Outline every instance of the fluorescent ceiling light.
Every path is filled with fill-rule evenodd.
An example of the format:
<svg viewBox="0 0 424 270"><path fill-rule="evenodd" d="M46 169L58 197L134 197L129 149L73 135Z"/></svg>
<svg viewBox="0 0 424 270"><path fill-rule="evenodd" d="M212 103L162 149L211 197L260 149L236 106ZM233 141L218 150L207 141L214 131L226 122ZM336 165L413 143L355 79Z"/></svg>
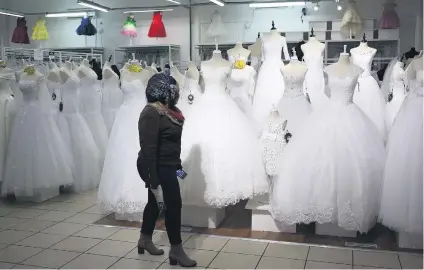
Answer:
<svg viewBox="0 0 424 270"><path fill-rule="evenodd" d="M132 13L139 13L156 12L162 12L173 11L173 9L147 9L145 10L140 10L126 11L122 12L125 14Z"/></svg>
<svg viewBox="0 0 424 270"><path fill-rule="evenodd" d="M44 16L49 17L79 17L90 16L94 16L94 12L66 12L62 13L48 13Z"/></svg>
<svg viewBox="0 0 424 270"><path fill-rule="evenodd" d="M268 8L281 7L300 6L304 6L305 4L305 2L272 2L270 3L255 3L249 4L249 7L254 8Z"/></svg>
<svg viewBox="0 0 424 270"><path fill-rule="evenodd" d="M168 0L166 1L171 2L177 4L181 4L180 1L174 0Z"/></svg>
<svg viewBox="0 0 424 270"><path fill-rule="evenodd" d="M77 2L80 6L81 5L94 9L99 10L105 12L109 12L110 8L105 6L103 6L91 1L81 0L77 0Z"/></svg>
<svg viewBox="0 0 424 270"><path fill-rule="evenodd" d="M16 12L15 12L8 10L4 9L0 9L0 14L11 16L18 17L24 17L24 14Z"/></svg>
<svg viewBox="0 0 424 270"><path fill-rule="evenodd" d="M215 3L215 4L220 6L224 6L224 3L222 1L218 0L208 0L211 2Z"/></svg>

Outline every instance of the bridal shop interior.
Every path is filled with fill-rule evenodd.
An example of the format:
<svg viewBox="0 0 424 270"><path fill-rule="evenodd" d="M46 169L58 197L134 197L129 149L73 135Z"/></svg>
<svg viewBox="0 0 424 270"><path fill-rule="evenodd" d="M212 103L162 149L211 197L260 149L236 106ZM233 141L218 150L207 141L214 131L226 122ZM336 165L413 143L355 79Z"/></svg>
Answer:
<svg viewBox="0 0 424 270"><path fill-rule="evenodd" d="M134 228L139 227L147 200L147 190L137 171L136 162L139 150L138 123L140 113L146 104L145 89L149 78L161 72L173 75L180 90L178 105L185 117L181 149L182 166L188 177L179 180L183 204L181 221L183 232L289 242L381 250L422 252L423 226L423 129L422 96L423 2L419 0L281 0L277 1L213 0L0 0L0 177L1 205L30 204L46 204L58 197L94 194L100 217L92 224ZM160 220L157 228L164 228L164 221Z"/></svg>

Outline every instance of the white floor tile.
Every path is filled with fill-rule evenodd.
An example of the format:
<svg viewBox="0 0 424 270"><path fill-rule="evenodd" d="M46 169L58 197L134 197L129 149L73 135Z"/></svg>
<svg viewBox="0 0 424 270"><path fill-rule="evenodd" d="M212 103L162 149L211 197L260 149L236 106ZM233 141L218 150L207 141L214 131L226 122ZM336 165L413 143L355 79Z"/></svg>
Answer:
<svg viewBox="0 0 424 270"><path fill-rule="evenodd" d="M156 231L153 236L152 238L154 243L157 245L168 246L170 245L168 237L166 231ZM183 243L185 243L192 235L193 234L187 233L181 233L182 244Z"/></svg>
<svg viewBox="0 0 424 270"><path fill-rule="evenodd" d="M398 256L396 253L377 252L373 251L359 251L353 250L353 264L356 266L370 266L382 268L388 268L397 269L401 268Z"/></svg>
<svg viewBox="0 0 424 270"><path fill-rule="evenodd" d="M215 251L220 251L225 245L229 240L229 238L201 235L193 235L185 242L183 246L187 248L198 249L210 250Z"/></svg>
<svg viewBox="0 0 424 270"><path fill-rule="evenodd" d="M257 269L303 269L305 265L305 261L301 260L289 259L280 258L272 257L262 257L257 267Z"/></svg>
<svg viewBox="0 0 424 270"><path fill-rule="evenodd" d="M1 205L0 206L0 217L5 216L13 212L14 211L19 211L15 208L9 207Z"/></svg>
<svg viewBox="0 0 424 270"><path fill-rule="evenodd" d="M88 250L101 242L103 240L88 238L74 237L70 236L72 237L67 238L51 247L50 248L50 249L54 249L67 251L80 252L82 253L87 251Z"/></svg>
<svg viewBox="0 0 424 270"><path fill-rule="evenodd" d="M223 252L234 253L238 253L252 255L259 255L261 256L264 252L268 244L268 243L264 242L260 242L248 240L234 239L230 239L223 248L222 250Z"/></svg>
<svg viewBox="0 0 424 270"><path fill-rule="evenodd" d="M12 245L0 251L0 261L4 262L15 263L19 263L42 251L44 249L38 248L26 247L20 246L16 246Z"/></svg>
<svg viewBox="0 0 424 270"><path fill-rule="evenodd" d="M92 224L97 221L104 217L104 215L93 214L83 213L79 213L67 219L66 222L72 223L87 224Z"/></svg>
<svg viewBox="0 0 424 270"><path fill-rule="evenodd" d="M10 245L7 244L0 244L0 250L1 250L7 247L8 246Z"/></svg>
<svg viewBox="0 0 424 270"><path fill-rule="evenodd" d="M91 205L83 203L80 203L77 199L77 202L70 203L66 203L62 205L55 210L60 211L70 212L79 213L91 207Z"/></svg>
<svg viewBox="0 0 424 270"><path fill-rule="evenodd" d="M323 262L307 261L306 264L305 269L352 269L352 265L339 264Z"/></svg>
<svg viewBox="0 0 424 270"><path fill-rule="evenodd" d="M154 269L158 268L161 264L162 263L151 261L146 261L130 259L122 258L111 267L111 269Z"/></svg>
<svg viewBox="0 0 424 270"><path fill-rule="evenodd" d="M31 219L31 220L26 221L17 225L13 227L13 230L25 231L34 232L39 232L43 230L56 224L58 222L53 221L39 220L35 219Z"/></svg>
<svg viewBox="0 0 424 270"><path fill-rule="evenodd" d="M83 211L83 213L99 214L103 215L106 214L110 214L110 212L103 210L99 205L95 205Z"/></svg>
<svg viewBox="0 0 424 270"><path fill-rule="evenodd" d="M189 257L197 262L197 267L206 268L214 259L217 255L218 253L217 251L201 250L190 249L186 248L185 251L186 253ZM169 259L168 259L164 262L169 265Z"/></svg>
<svg viewBox="0 0 424 270"><path fill-rule="evenodd" d="M87 253L92 254L100 255L109 256L123 257L124 256L131 251L134 247L134 243L123 242L107 240L104 240L104 241L87 251Z"/></svg>
<svg viewBox="0 0 424 270"><path fill-rule="evenodd" d="M293 259L306 260L307 255L308 253L309 247L304 245L279 244L277 243L270 243L266 249L264 256L269 257L277 257L282 258Z"/></svg>
<svg viewBox="0 0 424 270"><path fill-rule="evenodd" d="M16 211L9 214L6 216L9 217L21 218L30 219L39 216L49 211L45 210L35 209L21 209L23 210Z"/></svg>
<svg viewBox="0 0 424 270"><path fill-rule="evenodd" d="M29 219L22 219L13 217L9 217L8 216L4 217L0 217L0 229L8 229L17 225L28 220Z"/></svg>
<svg viewBox="0 0 424 270"><path fill-rule="evenodd" d="M307 260L309 261L326 262L343 264L352 265L353 258L352 251L351 249L332 248L320 247L310 247L310 248Z"/></svg>
<svg viewBox="0 0 424 270"><path fill-rule="evenodd" d="M68 236L60 235L56 235L40 233L31 236L15 244L18 245L32 247L47 248L61 241L67 237Z"/></svg>
<svg viewBox="0 0 424 270"><path fill-rule="evenodd" d="M36 209L47 210L49 211L54 210L67 203L51 201L43 201L45 202L38 203L28 208L29 209Z"/></svg>
<svg viewBox="0 0 424 270"><path fill-rule="evenodd" d="M56 202L73 202L80 198L84 197L86 195L82 194L62 194L60 195L50 199L49 201Z"/></svg>
<svg viewBox="0 0 424 270"><path fill-rule="evenodd" d="M113 240L129 242L137 243L139 239L140 235L140 231L137 229L123 229L108 237L108 239Z"/></svg>
<svg viewBox="0 0 424 270"><path fill-rule="evenodd" d="M85 237L90 238L105 239L112 235L121 229L113 227L94 226L90 226L75 234L75 236Z"/></svg>
<svg viewBox="0 0 424 270"><path fill-rule="evenodd" d="M423 269L423 256L418 254L412 254L400 253L399 256L400 261L403 269Z"/></svg>
<svg viewBox="0 0 424 270"><path fill-rule="evenodd" d="M0 269L10 269L14 267L15 265L10 263L2 262L0 262Z"/></svg>
<svg viewBox="0 0 424 270"><path fill-rule="evenodd" d="M119 258L117 257L102 256L98 255L86 254L82 254L61 268L66 269L106 269L112 266L115 262L119 260Z"/></svg>
<svg viewBox="0 0 424 270"><path fill-rule="evenodd" d="M157 269L207 269L204 267L199 267L197 266L193 268L185 268L178 265L171 265L167 262L163 262L165 263L162 263L160 267Z"/></svg>
<svg viewBox="0 0 424 270"><path fill-rule="evenodd" d="M64 251L54 250L47 249L28 259L22 262L22 264L34 266L37 266L51 268L59 268L66 264L75 258L80 255L80 253Z"/></svg>
<svg viewBox="0 0 424 270"><path fill-rule="evenodd" d="M164 254L159 256L155 255L150 255L146 250L144 254L138 254L138 250L136 246L131 252L129 252L126 256L125 254L125 258L142 260L149 261L153 261L162 263L163 262L168 258L168 255L170 248L169 246L157 246L157 248L162 249L164 250Z"/></svg>
<svg viewBox="0 0 424 270"><path fill-rule="evenodd" d="M5 230L0 232L0 243L7 244L13 244L22 240L34 234L33 232L18 231L10 230Z"/></svg>
<svg viewBox="0 0 424 270"><path fill-rule="evenodd" d="M44 233L50 234L69 235L67 236L72 235L82 230L88 226L83 224L79 224L62 222L60 223L58 223L42 231Z"/></svg>
<svg viewBox="0 0 424 270"><path fill-rule="evenodd" d="M59 222L64 220L76 214L71 212L54 211L50 211L46 213L36 217L35 219L52 221L56 221Z"/></svg>
<svg viewBox="0 0 424 270"><path fill-rule="evenodd" d="M255 269L261 257L260 256L252 255L229 253L220 252L210 265L210 267L214 268L223 269Z"/></svg>
<svg viewBox="0 0 424 270"><path fill-rule="evenodd" d="M20 264L18 264L14 266L13 269L51 269L49 268L44 267L36 266L38 267L26 265Z"/></svg>

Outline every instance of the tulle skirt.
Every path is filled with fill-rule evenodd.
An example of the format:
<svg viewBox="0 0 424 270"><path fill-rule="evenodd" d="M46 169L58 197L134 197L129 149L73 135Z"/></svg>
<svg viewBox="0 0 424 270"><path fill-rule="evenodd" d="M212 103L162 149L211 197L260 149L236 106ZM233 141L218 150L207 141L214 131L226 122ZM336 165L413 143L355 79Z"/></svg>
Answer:
<svg viewBox="0 0 424 270"><path fill-rule="evenodd" d="M384 96L376 80L370 75L363 75L358 78L358 84L356 87L354 97L354 102L369 117L375 125L379 131L384 141L387 137L386 124L385 122L386 118L386 105Z"/></svg>
<svg viewBox="0 0 424 270"><path fill-rule="evenodd" d="M391 130L388 141L387 150L387 156L384 175L384 182L382 192L381 206L379 218L382 224L396 231L422 235L423 231L423 97L414 97L415 93L411 93L410 99L405 102L396 118Z"/></svg>
<svg viewBox="0 0 424 270"><path fill-rule="evenodd" d="M92 134L83 117L78 113L73 113L69 114L59 113L57 117L57 122L60 132L65 143L65 146L72 154L74 166L73 172L74 178L73 190L77 192L83 192L97 188L100 180L100 172L101 156Z"/></svg>
<svg viewBox="0 0 424 270"><path fill-rule="evenodd" d="M201 205L205 204L216 207L222 207L234 204L244 199L251 198L255 195L268 192L268 182L261 156L260 146L249 122L235 103L222 89L206 89L199 101L193 105L190 115L186 120L183 131L181 156L184 170L188 173L188 177L181 181L181 193L185 204Z"/></svg>
<svg viewBox="0 0 424 270"><path fill-rule="evenodd" d="M313 111L287 146L281 158L277 161L278 175L273 184L270 199L271 213L274 218L287 224L319 222L317 223L333 223L345 229L366 232L375 224L378 212L385 157L384 144L376 128L366 115L354 104L347 105L331 103L331 106Z"/></svg>
<svg viewBox="0 0 424 270"><path fill-rule="evenodd" d="M69 185L73 183L72 166L72 162L66 152L67 149L64 144L52 115L43 113L40 107L36 104L25 104L19 110L15 118L8 147L5 168L4 181L2 185L2 191L3 195L13 193L17 196L33 197L41 195L45 189L59 188L60 185Z"/></svg>
<svg viewBox="0 0 424 270"><path fill-rule="evenodd" d="M86 121L87 124L90 130L98 148L100 152L101 161L101 165L103 165L103 161L106 153L106 150L108 142L108 134L104 119L101 113L96 111L97 112L86 112L82 113L82 115Z"/></svg>
<svg viewBox="0 0 424 270"><path fill-rule="evenodd" d="M141 112L146 104L144 97L138 97L130 102L124 103L119 110L116 116L114 125L111 134L107 151L98 194L98 203L103 209L117 213L126 214L142 213L147 202L148 198L148 192L143 181L140 177L136 166L138 154L140 149L138 127L138 122Z"/></svg>
<svg viewBox="0 0 424 270"><path fill-rule="evenodd" d="M386 105L386 129L388 133L391 129L395 119L405 99L404 88L402 87L401 91L394 91L393 95L394 95L392 100Z"/></svg>
<svg viewBox="0 0 424 270"><path fill-rule="evenodd" d="M293 97L283 96L279 103L278 108L279 113L287 122L287 130L294 136L296 136L298 130L302 125L312 110L311 105L303 94Z"/></svg>

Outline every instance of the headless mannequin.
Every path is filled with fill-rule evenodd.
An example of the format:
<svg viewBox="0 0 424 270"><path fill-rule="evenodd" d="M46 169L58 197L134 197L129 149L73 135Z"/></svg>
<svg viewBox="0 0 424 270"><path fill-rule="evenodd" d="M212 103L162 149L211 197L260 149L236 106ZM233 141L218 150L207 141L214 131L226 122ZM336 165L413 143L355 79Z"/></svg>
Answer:
<svg viewBox="0 0 424 270"><path fill-rule="evenodd" d="M253 57L259 57L259 59L262 55L262 38L261 40L260 35L258 32L258 36L254 44L250 45L248 48L248 50L250 50L252 58Z"/></svg>
<svg viewBox="0 0 424 270"><path fill-rule="evenodd" d="M159 73L157 69L157 67L156 63L152 63L151 67L152 69L155 73L155 74Z"/></svg>
<svg viewBox="0 0 424 270"><path fill-rule="evenodd" d="M142 85L147 85L147 83L151 76L151 72L145 69L143 69L139 72L132 72L128 70L123 78L123 81L128 82L139 80L144 84ZM132 60L130 63L131 65L134 64L142 68L139 61L135 60Z"/></svg>
<svg viewBox="0 0 424 270"><path fill-rule="evenodd" d="M176 80L180 88L181 87L182 87L184 83L184 74L183 76L175 65L171 62L170 67L171 65L170 73L171 71L171 76Z"/></svg>
<svg viewBox="0 0 424 270"><path fill-rule="evenodd" d="M269 38L276 41L280 42L282 38L284 40L283 47L284 56L286 61L288 61L290 60L290 56L288 50L287 43L285 37L281 36L281 35L278 31L274 26L274 21L272 24L272 27L269 34L268 33L268 38Z"/></svg>
<svg viewBox="0 0 424 270"><path fill-rule="evenodd" d="M25 69L24 72L21 77L21 80L33 81L37 81L43 76L36 68L35 71L33 74L29 74L25 72Z"/></svg>
<svg viewBox="0 0 424 270"><path fill-rule="evenodd" d="M344 45L344 52L340 54L340 56L338 62L334 64L330 65L325 68L326 73L341 78L343 78L355 76L355 77L360 75L363 71L363 69L355 65L350 62L350 58L348 53L346 53L346 45Z"/></svg>
<svg viewBox="0 0 424 270"><path fill-rule="evenodd" d="M49 66L50 70L47 77L47 80L57 83L61 83L60 71L56 64L53 62L49 62Z"/></svg>
<svg viewBox="0 0 424 270"><path fill-rule="evenodd" d="M69 61L68 61L61 67L60 72L60 76L63 83L65 83L68 79L70 77L74 75L75 75L72 69L73 64Z"/></svg>
<svg viewBox="0 0 424 270"><path fill-rule="evenodd" d="M187 74L188 78L198 81L200 76L199 70L198 70L196 65L192 62L190 61L188 65Z"/></svg>
<svg viewBox="0 0 424 270"><path fill-rule="evenodd" d="M0 89L8 90L9 93L12 93L10 82L11 79L14 78L14 73L15 73L12 69L5 67L0 67Z"/></svg>
<svg viewBox="0 0 424 270"><path fill-rule="evenodd" d="M295 49L293 49L293 55L290 61L287 65L281 67L281 72L284 77L304 77L308 69L307 67L298 60Z"/></svg>
<svg viewBox="0 0 424 270"><path fill-rule="evenodd" d="M311 34L308 41L305 44L301 45L301 49L304 54L323 54L325 49L325 44L318 41L315 37L313 33L313 28L311 31Z"/></svg>
<svg viewBox="0 0 424 270"><path fill-rule="evenodd" d="M113 71L111 67L111 63L108 61L106 61L103 67L103 72L102 70L103 76L104 79L108 79L116 75L114 71Z"/></svg>
<svg viewBox="0 0 424 270"><path fill-rule="evenodd" d="M237 42L234 48L228 50L227 53L230 58L234 61L238 58L241 57L247 60L251 53L251 51L247 49L243 48L242 44L241 42Z"/></svg>
<svg viewBox="0 0 424 270"><path fill-rule="evenodd" d="M77 75L79 78L92 77L96 77L97 79L97 74L91 69L89 65L89 61L87 59L83 59L80 66L77 70Z"/></svg>
<svg viewBox="0 0 424 270"><path fill-rule="evenodd" d="M212 57L210 60L204 61L203 60L202 65L211 66L217 68L222 67L226 67L230 68L231 67L231 63L228 61L222 58L221 51L217 50L216 49L213 53Z"/></svg>

